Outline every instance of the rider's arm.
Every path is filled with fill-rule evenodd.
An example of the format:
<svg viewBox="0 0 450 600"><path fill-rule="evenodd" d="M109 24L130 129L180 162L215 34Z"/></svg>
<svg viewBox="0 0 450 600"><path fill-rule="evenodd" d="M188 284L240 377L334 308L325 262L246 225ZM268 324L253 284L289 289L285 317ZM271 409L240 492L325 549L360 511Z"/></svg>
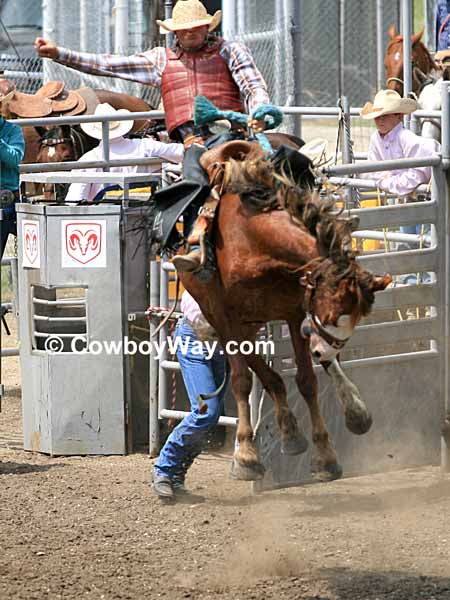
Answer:
<svg viewBox="0 0 450 600"><path fill-rule="evenodd" d="M166 63L166 50L160 46L151 50L141 53L129 56L125 56L105 54L96 54L76 52L65 48L58 48L59 52L58 57L55 61L64 65L89 74L105 76L116 77L158 87L161 83L161 79Z"/></svg>
<svg viewBox="0 0 450 600"><path fill-rule="evenodd" d="M24 158L25 148L24 136L20 127L14 124L4 123L1 136L0 134L0 162L12 168L17 167ZM3 131L5 131L7 135L3 137Z"/></svg>
<svg viewBox="0 0 450 600"><path fill-rule="evenodd" d="M225 42L222 46L220 53L227 63L233 78L242 94L250 114L262 104L270 104L270 100L266 84L254 61L249 49L243 44L235 42Z"/></svg>

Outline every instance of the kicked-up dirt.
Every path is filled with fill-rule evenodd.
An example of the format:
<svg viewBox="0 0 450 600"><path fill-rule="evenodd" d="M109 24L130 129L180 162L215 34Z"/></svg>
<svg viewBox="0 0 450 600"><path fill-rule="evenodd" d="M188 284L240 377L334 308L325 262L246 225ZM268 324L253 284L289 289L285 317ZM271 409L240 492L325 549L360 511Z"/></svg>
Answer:
<svg viewBox="0 0 450 600"><path fill-rule="evenodd" d="M279 600L450 600L450 477L432 466L252 495L249 484L228 479L229 454L205 454L195 463L188 477L188 486L196 496L173 506L162 505L148 487L152 462L144 453L121 457L51 457L22 451L21 429L20 378L16 357L3 360L2 382L7 386L0 421L0 600L106 599Z"/></svg>

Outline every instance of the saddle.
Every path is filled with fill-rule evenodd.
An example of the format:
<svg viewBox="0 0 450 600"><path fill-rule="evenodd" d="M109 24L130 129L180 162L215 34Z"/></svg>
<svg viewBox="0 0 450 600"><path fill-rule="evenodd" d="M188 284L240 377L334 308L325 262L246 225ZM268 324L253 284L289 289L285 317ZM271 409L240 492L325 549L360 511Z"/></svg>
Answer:
<svg viewBox="0 0 450 600"><path fill-rule="evenodd" d="M207 173L209 178L210 184L213 188L217 186L223 188L227 181L229 174L229 170L227 167L232 159L236 161L242 161L251 160L256 162L265 158L264 150L257 143L240 140L234 140L226 142L206 151L200 158L200 164Z"/></svg>
<svg viewBox="0 0 450 600"><path fill-rule="evenodd" d="M94 91L86 87L82 87L77 90L66 90L64 82L58 81L49 81L34 94L26 94L21 92L15 91L14 95L10 101L8 107L13 114L20 118L35 118L51 116L74 116L80 114L93 114L97 105L99 102Z"/></svg>

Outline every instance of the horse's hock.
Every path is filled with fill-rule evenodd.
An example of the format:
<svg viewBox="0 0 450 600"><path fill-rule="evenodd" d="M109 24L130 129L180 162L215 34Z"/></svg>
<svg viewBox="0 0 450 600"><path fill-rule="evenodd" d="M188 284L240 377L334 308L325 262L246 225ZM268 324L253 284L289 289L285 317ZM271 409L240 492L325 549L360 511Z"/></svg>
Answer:
<svg viewBox="0 0 450 600"><path fill-rule="evenodd" d="M90 454L121 454L148 442L148 358L140 353L127 357L120 345L127 335L130 340L139 338L139 327L145 328L148 324L137 321L128 324L128 312L143 312L148 306L148 263L145 246L133 229L142 214L139 207L124 208L120 205L78 206L32 205L21 204L18 208L19 291L24 449L57 455ZM102 347L103 342L120 344L116 349ZM90 352L82 352L88 344Z"/></svg>

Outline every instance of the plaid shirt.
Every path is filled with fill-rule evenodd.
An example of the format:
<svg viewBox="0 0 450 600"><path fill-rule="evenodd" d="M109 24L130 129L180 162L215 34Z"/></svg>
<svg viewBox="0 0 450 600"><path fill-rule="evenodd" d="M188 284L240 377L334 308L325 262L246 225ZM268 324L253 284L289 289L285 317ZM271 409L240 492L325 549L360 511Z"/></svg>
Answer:
<svg viewBox="0 0 450 600"><path fill-rule="evenodd" d="M80 53L63 48L59 48L59 56L57 62L80 71L94 75L116 77L160 88L163 73L167 64L166 49L162 47L157 47L144 52L126 57L117 55ZM241 43L225 41L221 46L220 55L226 62L247 106L248 110L252 112L262 104L270 103L266 84L254 61L248 48ZM216 39L211 35L207 43L213 43Z"/></svg>

